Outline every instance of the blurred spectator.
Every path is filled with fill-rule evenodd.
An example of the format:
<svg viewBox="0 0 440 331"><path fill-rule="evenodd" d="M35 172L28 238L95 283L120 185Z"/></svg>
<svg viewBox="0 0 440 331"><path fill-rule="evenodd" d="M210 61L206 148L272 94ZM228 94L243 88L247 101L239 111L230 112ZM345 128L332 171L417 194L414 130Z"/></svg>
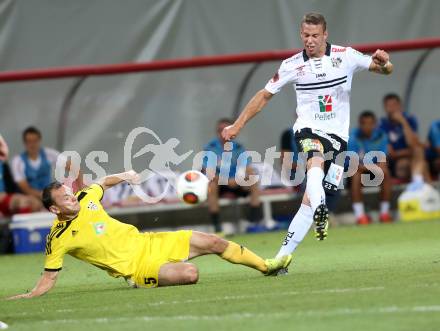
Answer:
<svg viewBox="0 0 440 331"><path fill-rule="evenodd" d="M424 149L418 138L417 133L418 126L416 118L412 115L403 112L401 98L396 94L392 93L384 96L383 101L383 105L387 116L382 118L380 127L386 132L390 144L388 156L388 161L392 176L405 181L412 179L412 183L409 186L410 189L416 189L422 187L425 180L429 181L428 169L424 157Z"/></svg>
<svg viewBox="0 0 440 331"><path fill-rule="evenodd" d="M208 207L213 224L216 232L223 232L219 218L219 198L228 194L237 197L243 197L250 194L250 213L249 220L254 223L261 221L260 208L260 190L257 182L250 186L239 186L236 181L239 175L246 180L250 175L255 175L255 171L252 168L246 156L246 152L242 145L236 142L227 142L222 138L221 133L223 129L233 123L230 119L223 118L219 120L216 127L217 133L217 137L213 139L204 147L204 151L208 152L204 160L202 172L205 172L210 180L208 198ZM210 152L216 154L216 160L209 156ZM227 181L227 184L219 183L219 179Z"/></svg>
<svg viewBox="0 0 440 331"><path fill-rule="evenodd" d="M9 154L8 146L4 139L0 135L0 216L10 216L16 213L27 213L37 211L41 209L42 205L40 201L34 197L28 196L21 194L8 192L5 181L4 171L5 167Z"/></svg>
<svg viewBox="0 0 440 331"><path fill-rule="evenodd" d="M373 174L367 167L369 164L364 157L366 153L374 151L380 151L387 155L389 146L386 133L377 126L377 120L375 114L368 110L361 113L359 117L359 127L352 130L350 134L348 145L348 151L356 152L359 156L359 167L357 171L351 178L351 191L354 214L359 225L365 225L371 222L370 217L366 214L363 203L361 177L362 174ZM392 220L389 212L391 193L391 187L390 174L386 162L386 158L381 160L376 157L371 161L383 171L384 178L381 184L380 207L380 215L379 220L382 222L391 222Z"/></svg>
<svg viewBox="0 0 440 331"><path fill-rule="evenodd" d="M24 130L22 135L25 151L19 155L17 155L13 158L12 165L12 170L14 178L22 193L33 196L40 199L43 188L52 182L57 160L60 155L59 151L46 147L41 147L42 134L36 127L29 127ZM82 188L82 176L80 172L79 176L80 186ZM70 160L66 164L66 170L70 170Z"/></svg>
<svg viewBox="0 0 440 331"><path fill-rule="evenodd" d="M440 173L440 120L438 120L433 122L430 128L428 135L428 148L427 155L431 173L435 178L439 179Z"/></svg>

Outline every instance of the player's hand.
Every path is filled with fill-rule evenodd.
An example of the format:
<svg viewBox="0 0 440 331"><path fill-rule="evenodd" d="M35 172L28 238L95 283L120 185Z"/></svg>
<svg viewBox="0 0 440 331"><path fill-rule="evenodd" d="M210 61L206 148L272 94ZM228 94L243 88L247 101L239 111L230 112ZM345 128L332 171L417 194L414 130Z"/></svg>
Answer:
<svg viewBox="0 0 440 331"><path fill-rule="evenodd" d="M6 298L6 300L14 300L26 298L31 298L31 293L29 292L30 293L26 293L13 296Z"/></svg>
<svg viewBox="0 0 440 331"><path fill-rule="evenodd" d="M239 133L240 129L234 125L231 125L224 128L221 134L224 140L229 141L235 139Z"/></svg>
<svg viewBox="0 0 440 331"><path fill-rule="evenodd" d="M375 52L372 56L372 61L378 65L383 66L389 61L389 57L388 53L383 50L379 49L375 51Z"/></svg>
<svg viewBox="0 0 440 331"><path fill-rule="evenodd" d="M126 176L125 181L126 181L130 184L132 184L137 185L141 183L141 178L139 174L135 171L134 170L130 170L126 172Z"/></svg>
<svg viewBox="0 0 440 331"><path fill-rule="evenodd" d="M390 118L394 121L398 123L403 124L406 120L402 112L398 111L395 111L390 114Z"/></svg>

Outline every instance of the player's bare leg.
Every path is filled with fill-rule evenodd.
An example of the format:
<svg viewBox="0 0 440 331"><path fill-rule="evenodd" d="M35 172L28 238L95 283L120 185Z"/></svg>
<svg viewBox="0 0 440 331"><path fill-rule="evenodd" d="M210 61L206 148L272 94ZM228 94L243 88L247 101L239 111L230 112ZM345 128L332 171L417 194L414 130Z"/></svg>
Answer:
<svg viewBox="0 0 440 331"><path fill-rule="evenodd" d="M161 266L159 270L158 285L159 286L185 285L197 283L199 275L197 267L193 263L180 262L175 263L167 263Z"/></svg>
<svg viewBox="0 0 440 331"><path fill-rule="evenodd" d="M219 218L219 192L218 177L216 176L211 180L210 180L208 188L208 200L207 198L208 205L208 209L214 226L215 232L220 232L222 231L221 224Z"/></svg>
<svg viewBox="0 0 440 331"><path fill-rule="evenodd" d="M276 259L264 260L260 257L245 247L231 241L228 241L213 234L208 234L200 232L194 231L190 243L190 250L189 259L208 254L217 254L223 259L231 263L244 265L257 270L265 274L273 274L279 269L287 267L291 260L291 257L287 255Z"/></svg>
<svg viewBox="0 0 440 331"><path fill-rule="evenodd" d="M370 221L369 217L366 215L363 200L361 177L364 172L366 172L366 168L361 165L356 172L351 178L351 194L353 209L355 215L356 221L358 225L369 225Z"/></svg>
<svg viewBox="0 0 440 331"><path fill-rule="evenodd" d="M257 182L252 184L249 188L250 194L250 215L249 220L254 223L257 222L261 221L261 216L260 207L261 203L260 198L260 192L259 183ZM249 167L246 171L248 177L251 175L255 175L255 171Z"/></svg>
<svg viewBox="0 0 440 331"><path fill-rule="evenodd" d="M412 181L417 186L422 186L424 182L430 183L431 179L429 173L429 169L427 164L425 160L425 152L423 147L421 144L417 144L412 147L411 171Z"/></svg>
<svg viewBox="0 0 440 331"><path fill-rule="evenodd" d="M238 185L234 178L228 179L228 186L232 188L240 188L241 190L249 192L250 202L249 200L250 209L249 220L252 224L261 221L261 216L260 207L261 203L260 198L260 192L259 183L257 182L249 186L242 186ZM250 175L256 175L254 171L249 167L246 170L246 175L245 179L248 180Z"/></svg>
<svg viewBox="0 0 440 331"><path fill-rule="evenodd" d="M380 203L380 214L379 218L380 222L385 223L392 222L392 218L389 212L391 196L391 175L388 166L385 162L382 162L377 164L383 173L384 178L381 184L380 198L381 202Z"/></svg>

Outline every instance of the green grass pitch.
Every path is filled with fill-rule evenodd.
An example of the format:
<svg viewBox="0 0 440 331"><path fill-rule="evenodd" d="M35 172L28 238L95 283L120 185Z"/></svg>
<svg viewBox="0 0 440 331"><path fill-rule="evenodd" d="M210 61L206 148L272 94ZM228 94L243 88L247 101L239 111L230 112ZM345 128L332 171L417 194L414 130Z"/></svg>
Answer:
<svg viewBox="0 0 440 331"><path fill-rule="evenodd" d="M310 234L296 252L289 275L282 277L264 277L255 271L227 263L216 256L201 257L195 261L201 271L198 285L150 289L129 289L123 280L110 278L105 272L69 257L65 258L65 266L53 291L43 297L30 300L12 301L0 300L0 320L9 324L9 330L226 330L326 330L387 330L440 330L440 221L404 224L376 225L365 227L345 227L331 228L327 241L317 242ZM39 255L0 256L0 297L16 294L32 288L41 273L44 256ZM284 233L236 236L234 240L247 246L263 256L275 255Z"/></svg>

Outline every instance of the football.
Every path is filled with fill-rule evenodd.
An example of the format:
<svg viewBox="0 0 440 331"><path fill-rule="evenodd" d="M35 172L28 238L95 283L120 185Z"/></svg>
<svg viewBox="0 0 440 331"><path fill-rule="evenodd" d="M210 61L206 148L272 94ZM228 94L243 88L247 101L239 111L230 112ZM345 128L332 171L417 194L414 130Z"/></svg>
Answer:
<svg viewBox="0 0 440 331"><path fill-rule="evenodd" d="M209 179L202 173L198 171L194 170L190 170L185 172L180 175L177 181L176 189L178 197L185 203L193 205L201 203L207 200Z"/></svg>

